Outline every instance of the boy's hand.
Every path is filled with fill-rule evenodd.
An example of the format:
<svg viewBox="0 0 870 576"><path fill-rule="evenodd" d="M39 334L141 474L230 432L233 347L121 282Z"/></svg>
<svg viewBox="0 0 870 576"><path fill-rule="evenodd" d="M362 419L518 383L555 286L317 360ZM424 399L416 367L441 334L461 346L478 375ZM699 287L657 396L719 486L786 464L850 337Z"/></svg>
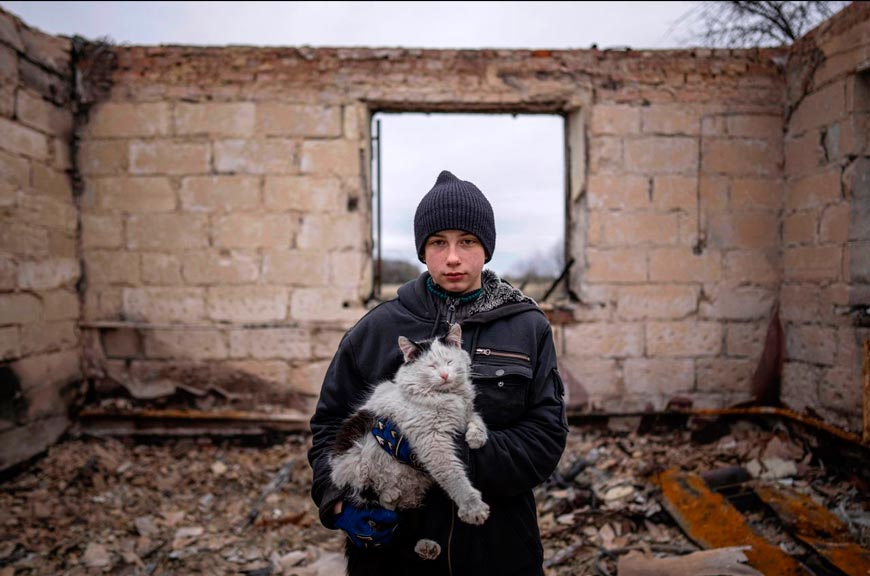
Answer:
<svg viewBox="0 0 870 576"><path fill-rule="evenodd" d="M397 525L398 518L396 512L378 507L358 507L348 502L343 502L341 510L336 519L335 525L347 533L350 540L358 547L363 548L378 547L389 542Z"/></svg>

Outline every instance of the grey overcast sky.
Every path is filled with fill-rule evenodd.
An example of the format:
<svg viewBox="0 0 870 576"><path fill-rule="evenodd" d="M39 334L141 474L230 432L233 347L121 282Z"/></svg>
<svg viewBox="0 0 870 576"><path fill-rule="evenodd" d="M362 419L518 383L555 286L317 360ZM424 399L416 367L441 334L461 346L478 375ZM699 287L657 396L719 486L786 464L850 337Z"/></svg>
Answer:
<svg viewBox="0 0 870 576"><path fill-rule="evenodd" d="M670 30L695 2L536 2L0 2L0 6L20 16L27 24L53 34L78 35L93 39L106 37L118 44L147 45L170 44L209 45L418 47L433 48L588 48L596 43L599 48L675 48L686 35ZM383 115L384 256L414 260L412 217L418 200L431 187L441 169L447 169L479 186L494 205L498 232L497 247L490 266L502 275L516 269L518 262L545 259L560 240L564 223L563 125L560 116L405 115Z"/></svg>

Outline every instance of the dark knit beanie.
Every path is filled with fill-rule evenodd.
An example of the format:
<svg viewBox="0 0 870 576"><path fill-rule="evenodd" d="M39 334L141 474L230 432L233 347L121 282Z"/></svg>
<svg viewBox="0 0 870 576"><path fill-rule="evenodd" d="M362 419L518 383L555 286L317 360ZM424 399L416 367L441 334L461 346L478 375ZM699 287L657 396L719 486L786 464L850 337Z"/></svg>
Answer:
<svg viewBox="0 0 870 576"><path fill-rule="evenodd" d="M461 230L475 235L482 243L486 256L486 262L490 262L495 246L496 234L493 210L489 202L478 188L473 183L460 180L448 171L441 171L434 186L423 198L417 207L414 220L415 241L419 260L424 263L425 242L429 236L443 230Z"/></svg>

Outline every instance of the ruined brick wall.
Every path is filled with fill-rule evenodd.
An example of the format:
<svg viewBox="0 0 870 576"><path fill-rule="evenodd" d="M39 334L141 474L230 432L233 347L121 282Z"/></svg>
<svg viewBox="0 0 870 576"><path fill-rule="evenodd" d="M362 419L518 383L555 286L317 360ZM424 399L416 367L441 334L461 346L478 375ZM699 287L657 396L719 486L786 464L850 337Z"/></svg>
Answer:
<svg viewBox="0 0 870 576"><path fill-rule="evenodd" d="M68 387L81 379L81 342L77 324L80 310L76 284L81 274L76 245L77 211L70 180L70 145L72 132L70 42L35 31L7 13L0 11L0 470L26 459L53 443L66 428Z"/></svg>
<svg viewBox="0 0 870 576"><path fill-rule="evenodd" d="M80 169L84 176L82 243L86 272L84 323L96 372L146 395L153 386L249 382L281 393L300 392L313 399L342 332L365 311L361 305L370 288L369 118L374 111L550 112L565 116L570 150L572 254L577 260L570 287L583 301L573 306L572 320L555 331L573 402L609 408L661 407L671 395L690 394L702 405L723 405L748 396L748 379L758 359L782 273L778 226L782 192L781 154L784 86L775 51L584 51L119 47L110 97L95 107L81 137Z"/></svg>
<svg viewBox="0 0 870 576"><path fill-rule="evenodd" d="M870 127L870 7L867 3L855 2L795 45L788 67L788 116L785 146L785 170L786 184L783 219L784 277L782 292L782 311L787 341L783 399L797 409L813 408L828 421L853 430L861 430L863 342L870 337L867 309L870 304L870 167L868 145Z"/></svg>

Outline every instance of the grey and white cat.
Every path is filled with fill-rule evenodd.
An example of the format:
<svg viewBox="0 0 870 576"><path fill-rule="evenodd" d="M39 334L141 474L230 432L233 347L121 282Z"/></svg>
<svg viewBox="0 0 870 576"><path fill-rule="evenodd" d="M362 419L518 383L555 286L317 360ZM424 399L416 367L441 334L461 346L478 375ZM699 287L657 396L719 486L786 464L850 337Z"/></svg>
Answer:
<svg viewBox="0 0 870 576"><path fill-rule="evenodd" d="M477 449L487 443L486 425L473 408L475 393L470 374L471 358L461 347L461 328L455 323L446 336L420 343L399 336L398 344L404 355L404 361L393 379L376 386L367 401L344 423L336 438L331 457L331 478L339 488L350 488L350 498L361 503L365 501L363 493L372 489L378 496L380 505L389 509L406 509L419 507L428 488L435 481L457 505L460 521L476 525L484 524L489 515L489 507L468 478L464 465L455 452L454 434L463 433L470 448ZM424 471L401 462L385 451L371 432L377 416L391 420L407 439ZM435 559L440 553L440 546L432 540L422 539L414 548L423 559Z"/></svg>

